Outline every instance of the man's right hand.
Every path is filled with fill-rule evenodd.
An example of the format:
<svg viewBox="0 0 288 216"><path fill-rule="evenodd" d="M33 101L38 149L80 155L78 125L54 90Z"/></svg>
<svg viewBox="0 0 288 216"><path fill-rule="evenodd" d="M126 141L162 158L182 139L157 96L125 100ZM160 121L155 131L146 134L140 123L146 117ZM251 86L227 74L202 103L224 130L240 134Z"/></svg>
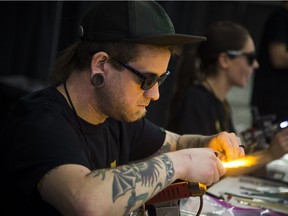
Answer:
<svg viewBox="0 0 288 216"><path fill-rule="evenodd" d="M215 182L219 181L220 177L224 175L226 171L221 162L210 148L192 148L188 149L185 149L170 153L167 154L173 161L176 176L180 179L190 182L195 182L204 184L208 186ZM177 176L178 173L181 176Z"/></svg>

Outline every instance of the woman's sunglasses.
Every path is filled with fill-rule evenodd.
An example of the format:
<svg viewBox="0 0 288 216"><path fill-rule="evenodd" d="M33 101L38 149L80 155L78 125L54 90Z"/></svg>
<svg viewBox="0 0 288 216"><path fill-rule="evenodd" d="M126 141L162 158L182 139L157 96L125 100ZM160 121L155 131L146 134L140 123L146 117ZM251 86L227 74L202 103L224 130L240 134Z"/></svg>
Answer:
<svg viewBox="0 0 288 216"><path fill-rule="evenodd" d="M229 50L225 52L229 57L235 57L242 56L246 57L248 65L251 66L252 66L257 57L256 54L256 52L252 52L248 53L241 51Z"/></svg>
<svg viewBox="0 0 288 216"><path fill-rule="evenodd" d="M110 58L112 59L119 64L127 69L131 72L138 76L142 81L141 85L141 89L146 90L150 89L151 88L158 82L159 87L160 86L168 76L170 73L171 72L167 71L160 76L155 75L157 74L149 73L142 73L137 70L131 66L126 63L124 63L112 57Z"/></svg>

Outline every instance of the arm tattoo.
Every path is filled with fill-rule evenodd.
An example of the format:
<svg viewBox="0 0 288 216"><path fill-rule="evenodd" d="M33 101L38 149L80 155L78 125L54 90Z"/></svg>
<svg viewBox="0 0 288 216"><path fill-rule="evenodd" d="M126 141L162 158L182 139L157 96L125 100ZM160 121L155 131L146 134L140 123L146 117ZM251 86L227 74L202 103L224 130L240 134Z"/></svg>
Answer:
<svg viewBox="0 0 288 216"><path fill-rule="evenodd" d="M160 148L158 152L160 153L158 154L162 154L165 153L170 152L171 148L171 144L168 142L166 143Z"/></svg>
<svg viewBox="0 0 288 216"><path fill-rule="evenodd" d="M106 170L104 169L100 169L102 170L97 170L93 171L93 177L96 177L101 175L102 176L101 180L103 181L105 178L105 174Z"/></svg>
<svg viewBox="0 0 288 216"><path fill-rule="evenodd" d="M194 137L190 138L185 138L184 142L181 138L178 139L177 146L177 150L179 150L187 148L199 148L203 147L203 143L201 138L199 137Z"/></svg>
<svg viewBox="0 0 288 216"><path fill-rule="evenodd" d="M166 173L167 175L166 180L166 184L170 184L172 181L175 174L175 172L172 161L170 159L167 155L162 155L161 158L166 167Z"/></svg>
<svg viewBox="0 0 288 216"><path fill-rule="evenodd" d="M195 148L202 148L203 146L203 145L202 141L200 137L196 137L198 138L194 138L194 142L191 140L190 141L189 143L188 141L188 147L190 148L194 147ZM193 142L193 144L191 143Z"/></svg>
<svg viewBox="0 0 288 216"><path fill-rule="evenodd" d="M178 150L184 149L184 145L178 140L176 147L177 151Z"/></svg>
<svg viewBox="0 0 288 216"><path fill-rule="evenodd" d="M169 157L165 155L161 155L159 161L159 158L151 159L145 162L141 162L136 164L130 165L124 165L117 168L112 171L113 175L114 174L112 186L112 199L114 204L118 198L125 195L130 190L130 195L123 215L127 215L135 205L137 201L147 201L149 197L149 193L136 194L136 184L139 183L143 186L148 187L154 187L154 190L151 196L159 192L168 184L172 182L175 172L172 162ZM96 170L92 172L94 177L100 177L102 181L105 181L105 173L111 169ZM166 168L166 174L165 185L157 181L159 180L160 170Z"/></svg>

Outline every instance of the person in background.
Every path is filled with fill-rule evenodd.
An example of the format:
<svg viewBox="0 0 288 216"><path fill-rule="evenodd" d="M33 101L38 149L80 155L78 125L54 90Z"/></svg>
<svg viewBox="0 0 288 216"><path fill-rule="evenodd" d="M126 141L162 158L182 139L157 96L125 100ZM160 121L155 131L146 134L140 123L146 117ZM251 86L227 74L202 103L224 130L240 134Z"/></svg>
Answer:
<svg viewBox="0 0 288 216"><path fill-rule="evenodd" d="M260 116L275 115L274 121L278 123L283 121L288 120L288 100L286 99L288 94L288 84L287 86L288 78L288 1L282 1L282 7L269 16L265 24L259 50L259 62L261 66L258 70L255 71L253 82L251 105L257 109Z"/></svg>
<svg viewBox="0 0 288 216"><path fill-rule="evenodd" d="M239 146L242 141L233 133L222 132L211 136L191 135L181 135L165 130L145 119L146 109L150 102L159 98L159 86L169 75L167 68L171 55L177 54L182 45L203 41L204 37L176 34L172 22L162 7L156 1L121 1L117 2L105 1L98 1L90 11L85 14L80 24L79 32L80 40L63 51L56 63L51 75L52 85L21 98L11 112L7 125L1 135L1 145L2 189L2 205L6 208L9 215L50 215L79 215L83 216L102 215L126 215L142 206L149 199L178 179L210 185L219 180L226 172L220 159L216 156L215 151L224 160L230 161L244 156L244 151ZM241 56L234 57L230 60L241 61Z"/></svg>
<svg viewBox="0 0 288 216"><path fill-rule="evenodd" d="M244 87L253 72L259 65L256 59L256 54L254 42L248 31L242 26L236 23L228 21L219 21L210 26L205 34L207 41L200 43L196 49L190 49L180 57L177 69L177 78L171 102L170 110L168 114L166 128L181 134L192 133L210 135L223 131L236 132L232 120L231 108L227 100L227 95L233 86Z"/></svg>
<svg viewBox="0 0 288 216"><path fill-rule="evenodd" d="M256 57L256 53L254 43L252 38L248 31L242 26L236 23L228 21L219 21L210 26L205 34L207 41L200 44L196 50L190 48L180 56L177 73L177 79L172 100L166 128L181 134L187 134L191 133L198 134L210 135L218 133L222 131L236 132L233 125L231 109L226 97L232 87L244 87L254 70L259 67ZM239 169L229 169L225 175L239 175L251 173L264 173L265 165L273 160L281 158L284 154L288 153L288 129L284 129L274 135L268 147L255 152L250 152L246 149L250 156L257 158L257 163L248 168Z"/></svg>

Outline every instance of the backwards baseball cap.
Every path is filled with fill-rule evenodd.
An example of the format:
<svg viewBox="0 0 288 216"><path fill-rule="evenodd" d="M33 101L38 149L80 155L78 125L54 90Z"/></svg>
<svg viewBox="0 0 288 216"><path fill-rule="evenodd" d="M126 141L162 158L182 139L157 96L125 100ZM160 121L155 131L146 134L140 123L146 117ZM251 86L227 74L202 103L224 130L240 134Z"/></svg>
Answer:
<svg viewBox="0 0 288 216"><path fill-rule="evenodd" d="M101 2L96 2L94 7L85 14L80 24L79 33L81 40L99 42L99 41L114 42L128 42L143 43L159 45L180 45L199 42L206 40L205 37L182 34L176 34L173 24L169 17L162 7L156 1L103 1Z"/></svg>

